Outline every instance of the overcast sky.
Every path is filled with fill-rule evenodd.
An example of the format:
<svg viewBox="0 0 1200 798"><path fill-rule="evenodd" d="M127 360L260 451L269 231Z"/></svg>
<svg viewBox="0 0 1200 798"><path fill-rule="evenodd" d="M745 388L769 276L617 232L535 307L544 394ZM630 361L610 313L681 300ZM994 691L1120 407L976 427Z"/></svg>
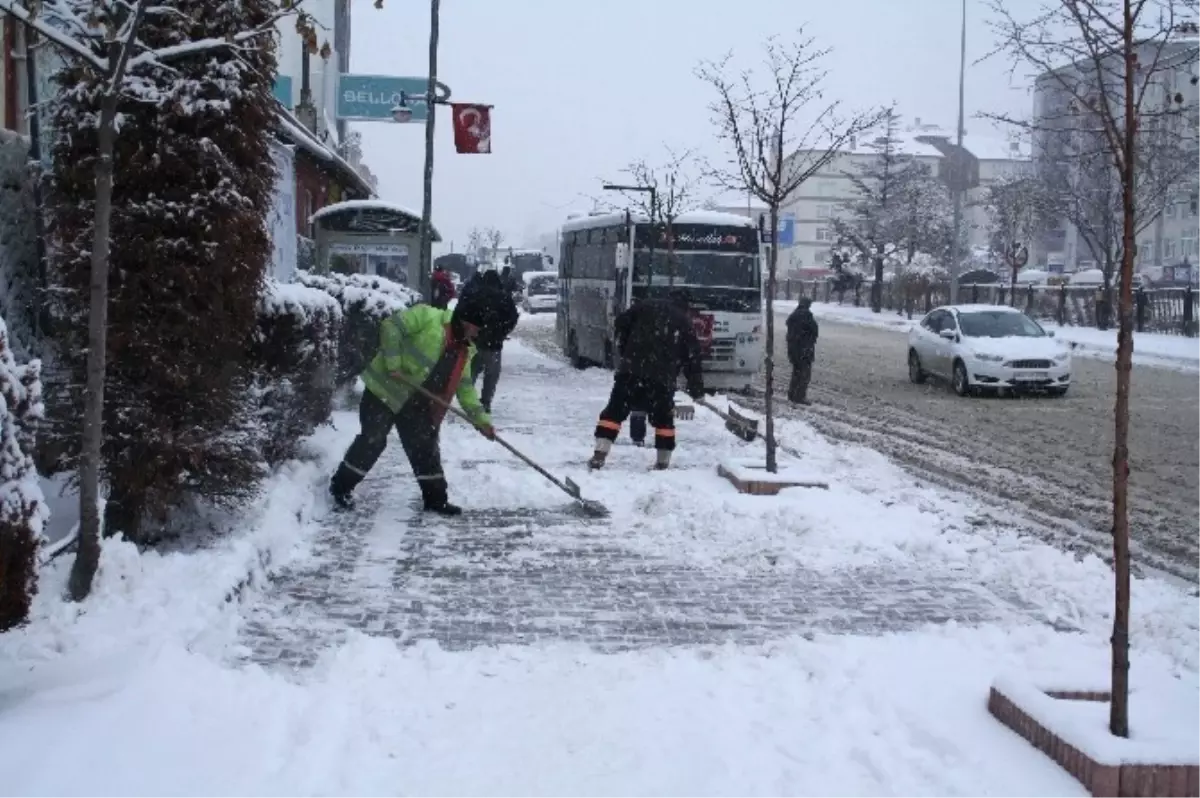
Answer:
<svg viewBox="0 0 1200 798"><path fill-rule="evenodd" d="M589 209L587 197L600 194L600 178L620 179L620 170L633 159L660 160L666 145L721 157L708 106L713 90L693 75L698 62L732 51L740 63L756 62L766 36L793 37L799 25L832 53L826 58L828 94L855 108L894 103L903 117L953 128L956 114L960 0L461 0L443 0L440 21L439 79L451 87L454 100L493 104L492 155L455 155L448 113L443 109L438 117L433 219L441 234L461 251L472 226L496 226L506 233L507 243L517 247L558 226L569 211ZM427 75L429 15L428 0L386 0L382 11L363 0L354 3L351 70L358 73L421 76ZM1022 75L1010 78L1009 63L999 56L972 67L994 44L983 0L968 0L967 131L997 134L986 121L972 118L985 109L1028 115L1031 99ZM381 197L420 210L424 146L422 125L351 123L363 133L366 160L379 177ZM1010 0L1016 10L1036 0Z"/></svg>

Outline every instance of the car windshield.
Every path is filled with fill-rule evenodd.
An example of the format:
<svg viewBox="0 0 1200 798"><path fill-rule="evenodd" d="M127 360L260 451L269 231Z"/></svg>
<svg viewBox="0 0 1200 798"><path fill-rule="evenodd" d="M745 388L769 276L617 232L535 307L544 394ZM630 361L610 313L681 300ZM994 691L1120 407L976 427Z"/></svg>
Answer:
<svg viewBox="0 0 1200 798"><path fill-rule="evenodd" d="M999 311L977 311L959 314L959 324L963 335L968 337L985 338L1028 337L1044 337L1045 333L1039 325L1023 313Z"/></svg>

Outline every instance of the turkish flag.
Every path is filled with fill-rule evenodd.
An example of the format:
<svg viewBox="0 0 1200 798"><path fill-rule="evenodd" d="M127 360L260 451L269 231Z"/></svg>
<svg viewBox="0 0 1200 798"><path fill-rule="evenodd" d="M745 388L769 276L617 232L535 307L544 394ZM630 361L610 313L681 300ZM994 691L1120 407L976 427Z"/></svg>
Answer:
<svg viewBox="0 0 1200 798"><path fill-rule="evenodd" d="M491 150L490 105L451 103L456 151L461 154L490 154Z"/></svg>

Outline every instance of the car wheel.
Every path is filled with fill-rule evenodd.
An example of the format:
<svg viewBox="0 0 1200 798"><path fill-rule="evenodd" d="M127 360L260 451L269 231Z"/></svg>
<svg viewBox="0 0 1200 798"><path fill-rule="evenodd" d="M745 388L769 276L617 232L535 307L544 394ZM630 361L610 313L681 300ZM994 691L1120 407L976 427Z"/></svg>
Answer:
<svg viewBox="0 0 1200 798"><path fill-rule="evenodd" d="M922 368L918 354L915 350L910 349L908 357L908 371L910 381L915 384L922 384L926 381L927 375Z"/></svg>
<svg viewBox="0 0 1200 798"><path fill-rule="evenodd" d="M963 397L970 395L971 391L968 375L965 365L960 359L954 362L952 381L952 387L956 394Z"/></svg>

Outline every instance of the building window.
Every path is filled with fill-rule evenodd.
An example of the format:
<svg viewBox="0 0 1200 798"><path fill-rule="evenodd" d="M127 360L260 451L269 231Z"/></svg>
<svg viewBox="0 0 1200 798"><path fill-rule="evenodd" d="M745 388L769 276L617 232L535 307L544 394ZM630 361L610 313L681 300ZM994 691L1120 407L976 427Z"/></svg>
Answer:
<svg viewBox="0 0 1200 798"><path fill-rule="evenodd" d="M827 219L831 218L832 212L832 206L828 204L818 204L816 209L817 211L817 219Z"/></svg>
<svg viewBox="0 0 1200 798"><path fill-rule="evenodd" d="M1199 254L1197 250L1198 246L1198 239L1196 235L1184 236L1180 241L1180 255L1185 258L1194 258Z"/></svg>
<svg viewBox="0 0 1200 798"><path fill-rule="evenodd" d="M1166 206L1165 210L1165 214L1166 218L1171 219L1176 218L1176 203L1173 201L1169 201Z"/></svg>
<svg viewBox="0 0 1200 798"><path fill-rule="evenodd" d="M1190 216L1195 217L1198 215L1198 205L1200 205L1200 195L1193 193L1189 199L1189 212Z"/></svg>
<svg viewBox="0 0 1200 798"><path fill-rule="evenodd" d="M1139 261L1145 263L1154 262L1154 242L1148 241L1139 245L1138 249Z"/></svg>
<svg viewBox="0 0 1200 798"><path fill-rule="evenodd" d="M835 188L834 181L828 180L819 180L817 183L817 188L818 196L832 196L836 193Z"/></svg>
<svg viewBox="0 0 1200 798"><path fill-rule="evenodd" d="M1169 239L1165 239L1162 243L1162 257L1164 262L1168 263L1176 257L1176 241Z"/></svg>
<svg viewBox="0 0 1200 798"><path fill-rule="evenodd" d="M819 242L831 242L835 240L831 229L827 227L818 227L816 230L816 240Z"/></svg>

